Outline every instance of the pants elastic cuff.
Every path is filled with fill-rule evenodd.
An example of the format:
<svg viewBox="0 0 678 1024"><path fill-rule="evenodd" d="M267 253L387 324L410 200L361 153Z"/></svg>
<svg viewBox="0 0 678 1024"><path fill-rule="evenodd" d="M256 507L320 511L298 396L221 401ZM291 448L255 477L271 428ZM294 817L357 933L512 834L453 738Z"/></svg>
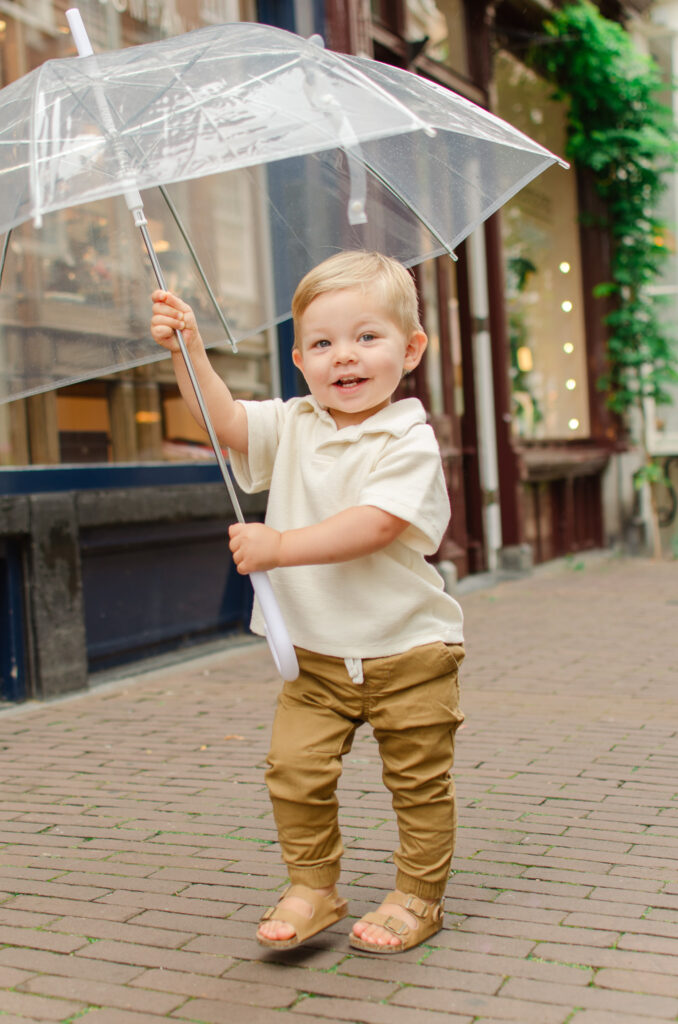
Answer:
<svg viewBox="0 0 678 1024"><path fill-rule="evenodd" d="M409 895L414 895L422 899L440 899L444 896L447 883L447 878L442 882L438 882L434 883L421 880L408 875L398 869L396 876L396 888L400 891Z"/></svg>
<svg viewBox="0 0 678 1024"><path fill-rule="evenodd" d="M322 867L312 868L288 867L288 873L291 884L302 884L312 888L322 888L336 884L340 876L340 864L331 864Z"/></svg>

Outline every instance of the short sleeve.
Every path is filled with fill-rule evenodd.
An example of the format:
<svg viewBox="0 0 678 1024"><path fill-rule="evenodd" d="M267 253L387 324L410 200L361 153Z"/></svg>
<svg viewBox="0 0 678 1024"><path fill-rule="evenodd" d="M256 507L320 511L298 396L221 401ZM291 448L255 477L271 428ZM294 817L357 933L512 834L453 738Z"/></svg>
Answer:
<svg viewBox="0 0 678 1024"><path fill-rule="evenodd" d="M248 453L229 450L230 463L237 483L245 493L255 493L269 489L276 455L285 420L286 405L280 398L266 401L240 401L247 415L248 435Z"/></svg>
<svg viewBox="0 0 678 1024"><path fill-rule="evenodd" d="M439 448L432 427L421 423L409 431L404 436L391 438L367 478L360 494L359 504L375 506L410 523L410 527L399 536L400 542L425 555L433 554L439 547L450 519L450 505Z"/></svg>

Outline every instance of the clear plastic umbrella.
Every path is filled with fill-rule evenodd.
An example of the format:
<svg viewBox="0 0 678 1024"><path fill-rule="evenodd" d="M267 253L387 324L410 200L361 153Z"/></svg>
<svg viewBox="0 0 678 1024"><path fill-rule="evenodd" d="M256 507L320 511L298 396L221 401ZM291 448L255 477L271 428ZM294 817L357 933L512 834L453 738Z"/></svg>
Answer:
<svg viewBox="0 0 678 1024"><path fill-rule="evenodd" d="M0 235L16 227L9 248L19 283L10 294L5 283L0 292L0 319L7 324L19 319L27 304L48 293L96 304L98 284L107 301L118 301L107 331L99 323L88 332L75 309L80 336L59 349L45 330L45 316L36 317L31 345L19 350L11 340L0 338L0 402L162 357L147 335L147 270L113 197L124 195L133 205L140 192L161 185L184 221L216 296L224 321L208 335L213 342L244 339L287 317L293 288L309 267L340 248L376 248L411 264L455 248L476 226L558 158L511 126L459 96L420 77L377 62L326 51L318 42L260 24L232 23L109 53L50 61L0 91ZM187 246L155 193L150 222L179 267ZM90 245L68 243L68 229L76 217L92 220ZM62 258L61 272L43 281L30 263L49 259L53 271L55 250ZM257 268L244 287L230 287L228 277L249 259ZM90 258L86 268L79 266L86 248Z"/></svg>
<svg viewBox="0 0 678 1024"><path fill-rule="evenodd" d="M96 303L97 289L81 288L78 261L85 247L64 248L63 216L93 217L91 245L96 255L106 231L126 234L116 214L100 205L122 195L141 235L158 285L167 286L141 191L158 187L231 344L287 317L294 286L307 269L340 248L376 248L411 265L453 248L529 181L559 159L505 122L445 89L412 74L370 60L327 52L316 37L309 40L264 25L239 23L208 28L158 42L94 56L77 10L67 13L81 57L50 61L0 91L0 233L20 232L13 242L29 271L15 274L15 293L0 296L0 368L0 402L149 361L162 355L148 338L147 285L139 308L139 282L147 279L134 246L116 245L117 258L96 260L99 288L114 295L109 317L103 319ZM271 258L269 272L259 269L263 302L235 292L230 309L212 289L197 248L216 241L223 261L214 279L219 293L225 266L238 267L247 244ZM296 659L265 573L252 580L264 613L274 657L285 679L296 677ZM64 298L64 288L80 330L65 342L45 325L41 306L48 295ZM250 205L235 243L241 248L224 257L219 217L222 202L232 203L236 221L245 199ZM239 520L243 515L182 340L178 337L217 459ZM193 245L177 206L207 214L211 227ZM65 264L47 292L31 258L45 253ZM89 317L76 308L83 294L94 297ZM177 190L182 202L174 203L169 186ZM21 332L33 316L34 330ZM5 242L1 264L11 247Z"/></svg>

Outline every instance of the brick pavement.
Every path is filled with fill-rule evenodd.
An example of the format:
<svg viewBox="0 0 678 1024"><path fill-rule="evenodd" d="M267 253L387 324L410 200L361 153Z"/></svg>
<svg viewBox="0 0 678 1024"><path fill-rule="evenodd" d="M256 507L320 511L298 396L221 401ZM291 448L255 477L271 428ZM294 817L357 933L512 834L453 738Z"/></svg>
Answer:
<svg viewBox="0 0 678 1024"><path fill-rule="evenodd" d="M277 682L265 646L249 644L99 687L87 695L0 713L0 1021L4 1024L83 1021L87 1024L151 1024L161 1018L210 1024L327 1024L332 1021L374 1024L656 1024L678 1020L678 708L676 700L676 637L678 633L678 564L596 557L541 569L532 576L465 596L469 656L461 673L466 722L459 736L457 767L461 828L447 904L447 927L431 944L394 958L349 953L350 918L295 952L264 954L253 940L254 922L285 883L262 773ZM381 785L374 740L362 729L341 779L342 823L347 849L341 886L355 917L373 907L391 884L390 853L396 838L389 800Z"/></svg>

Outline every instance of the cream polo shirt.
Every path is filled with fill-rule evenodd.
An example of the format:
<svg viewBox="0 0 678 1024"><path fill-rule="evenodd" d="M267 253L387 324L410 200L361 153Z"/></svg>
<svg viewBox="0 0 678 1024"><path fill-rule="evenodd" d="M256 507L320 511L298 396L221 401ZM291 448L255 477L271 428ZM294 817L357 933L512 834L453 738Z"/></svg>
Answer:
<svg viewBox="0 0 678 1024"><path fill-rule="evenodd" d="M424 558L438 549L451 514L438 444L419 400L410 398L395 402L361 423L338 429L331 415L310 396L287 400L242 402L248 417L248 455L231 451L231 464L239 485L247 494L270 489L265 523L279 531L313 525L349 507L373 505L405 520L410 524L394 542L374 554L337 564L284 567L268 573L294 645L316 652L343 658L367 658L393 655L430 642L460 643L463 639L463 620L460 605L444 591L440 573ZM255 601L251 629L263 636L263 620Z"/></svg>

